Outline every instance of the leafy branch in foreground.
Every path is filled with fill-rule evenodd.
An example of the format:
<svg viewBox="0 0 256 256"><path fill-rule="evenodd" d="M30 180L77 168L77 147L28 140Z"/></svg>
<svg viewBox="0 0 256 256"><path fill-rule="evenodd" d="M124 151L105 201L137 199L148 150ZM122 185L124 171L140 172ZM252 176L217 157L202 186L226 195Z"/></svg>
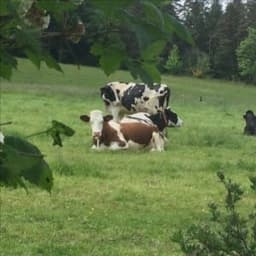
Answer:
<svg viewBox="0 0 256 256"><path fill-rule="evenodd" d="M229 179L226 179L223 173L219 172L217 174L220 180L223 184L226 190L225 205L220 210L217 204L213 203L209 204L209 207L211 215L211 221L207 223L192 224L187 230L177 232L174 236L173 240L179 244L185 255L204 256L252 256L256 255L256 205L254 210L245 217L240 214L237 209L237 202L241 200L244 193L239 184L233 182ZM250 180L252 183L251 188L255 190L256 177L251 177Z"/></svg>
<svg viewBox="0 0 256 256"><path fill-rule="evenodd" d="M4 185L8 186L15 187L21 186L27 190L25 180L37 186L50 192L52 188L53 184L53 178L52 171L47 163L44 158L44 156L41 152L36 146L22 138L14 136L4 136L0 133L1 137L0 144L0 185ZM52 123L52 127L42 132L36 133L27 137L35 136L40 134L45 133L51 136L53 140L53 145L57 145L62 146L62 142L61 135L71 136L74 134L74 130L60 122L53 120Z"/></svg>

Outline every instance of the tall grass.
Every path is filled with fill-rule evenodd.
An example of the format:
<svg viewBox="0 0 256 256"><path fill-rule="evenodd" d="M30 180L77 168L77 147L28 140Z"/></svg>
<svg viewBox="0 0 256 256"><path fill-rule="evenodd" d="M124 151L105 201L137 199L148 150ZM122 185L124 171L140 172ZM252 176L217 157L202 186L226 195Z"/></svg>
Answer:
<svg viewBox="0 0 256 256"><path fill-rule="evenodd" d="M0 229L0 255L107 255L163 255L182 256L181 252L177 245L172 242L171 237L174 232L192 222L202 219L207 219L207 205L209 201L222 198L223 188L217 181L215 172L221 170L243 185L248 184L247 177L256 172L256 139L242 134L244 124L241 116L248 109L255 109L256 89L248 86L215 80L201 80L184 77L163 76L163 81L170 86L172 93L171 105L184 121L184 126L179 129L168 129L169 142L164 153L151 153L147 151L94 152L90 149L91 141L91 129L79 120L79 116L93 109L104 109L98 90L109 80L132 80L128 73L120 71L108 78L99 70L94 68L63 65L64 75L42 67L41 71L36 70L29 62L21 60L18 71L14 75L11 82L1 81L1 121L14 121L13 125L3 128L4 133L26 135L48 128L52 119L61 120L76 130L74 137L65 139L63 148L53 147L45 135L30 139L42 150L54 173L54 187L51 195L31 186L29 194L20 189L1 188ZM250 195L241 207L244 211L255 202L255 195Z"/></svg>

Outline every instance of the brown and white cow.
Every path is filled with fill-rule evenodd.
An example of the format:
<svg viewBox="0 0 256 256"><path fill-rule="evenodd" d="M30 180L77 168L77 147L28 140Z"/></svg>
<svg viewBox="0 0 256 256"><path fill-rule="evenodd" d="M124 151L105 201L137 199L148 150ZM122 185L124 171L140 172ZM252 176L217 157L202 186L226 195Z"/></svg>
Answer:
<svg viewBox="0 0 256 256"><path fill-rule="evenodd" d="M113 115L113 119L116 121L120 121L120 118L125 114L130 114L140 112L145 112L150 114L154 114L161 111L168 106L169 102L170 94L170 90L166 84L160 84L154 83L153 85L149 85L144 83L138 83L128 82L130 83L122 82L111 82L106 85L100 89L101 96L105 104L106 110Z"/></svg>
<svg viewBox="0 0 256 256"><path fill-rule="evenodd" d="M93 144L92 149L102 149L107 148L112 150L125 149L133 149L148 148L154 151L164 151L164 138L157 126L147 123L139 121L129 122L122 122L118 123L114 121L110 115L103 116L102 111L98 110L94 110L90 112L90 115L81 115L80 117L81 121L90 122L92 131Z"/></svg>

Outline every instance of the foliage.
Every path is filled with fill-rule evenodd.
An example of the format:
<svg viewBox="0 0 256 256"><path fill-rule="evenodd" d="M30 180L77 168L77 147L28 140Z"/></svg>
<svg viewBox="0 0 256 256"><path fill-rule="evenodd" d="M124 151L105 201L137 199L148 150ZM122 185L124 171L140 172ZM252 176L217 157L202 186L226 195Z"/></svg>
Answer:
<svg viewBox="0 0 256 256"><path fill-rule="evenodd" d="M75 131L71 128L64 124L58 121L54 120L52 120L52 126L49 128L47 130L35 133L28 136L26 137L32 137L37 135L46 134L52 137L53 141L53 146L56 145L60 146L61 148L63 145L62 140L60 136L60 135L64 135L70 137L74 135Z"/></svg>
<svg viewBox="0 0 256 256"><path fill-rule="evenodd" d="M170 53L166 62L165 66L164 66L167 71L172 74L177 74L181 73L182 69L182 61L180 57L179 49L178 48L175 44L170 52Z"/></svg>
<svg viewBox="0 0 256 256"><path fill-rule="evenodd" d="M0 142L0 185L4 185L9 186L16 187L19 185L26 189L26 185L24 179L50 192L53 185L53 181L52 172L44 158L43 154L40 151L36 146L22 138L15 136L2 136L2 140ZM33 134L27 137L30 137L41 134L45 133L51 136L53 140L53 145L58 145L62 147L62 140L60 135L73 136L74 130L60 122L53 120L52 123L52 127L51 127L45 131Z"/></svg>
<svg viewBox="0 0 256 256"><path fill-rule="evenodd" d="M39 149L35 146L27 141L18 137L10 136L5 136L4 143L0 143L0 185L4 185L9 186L16 187L19 185L26 189L26 185L24 179L50 192L53 185L53 181L52 172Z"/></svg>
<svg viewBox="0 0 256 256"><path fill-rule="evenodd" d="M210 69L209 62L209 58L207 54L203 52L198 49L192 49L192 50L188 52L186 56L187 60L186 59L187 63L186 62L187 67L194 77L200 78L204 77L208 74Z"/></svg>
<svg viewBox="0 0 256 256"><path fill-rule="evenodd" d="M47 36L44 32L48 27L53 17L61 22L63 21L63 13L68 10L76 6L75 1L54 0L50 1L42 0L23 0L19 1L15 0L1 0L0 22L1 40L0 54L1 58L0 65L0 77L10 79L12 74L12 70L17 68L17 60L14 56L16 52L30 59L39 69L42 61L45 62L48 67L61 71L61 67L52 57L42 44L41 38ZM61 34L65 34L64 30Z"/></svg>
<svg viewBox="0 0 256 256"><path fill-rule="evenodd" d="M92 22L94 35L92 43L91 53L99 57L99 63L104 72L108 75L117 69L122 66L128 68L135 79L140 78L146 82L150 83L160 81L160 74L156 66L158 61L158 57L162 51L167 41L176 33L182 39L190 43L192 42L191 37L182 25L173 17L166 12L164 8L166 1L131 1L124 0L116 2L113 6L108 3L102 5L102 1L92 1L92 8L89 16L93 16L97 15L98 19L89 21L89 27Z"/></svg>
<svg viewBox="0 0 256 256"><path fill-rule="evenodd" d="M83 34L85 34L85 41L90 44L90 52L94 55L99 57L99 65L108 76L123 65L130 70L134 78L140 78L147 82L160 81L160 74L156 67L157 58L168 40L175 34L189 43L193 42L186 29L170 15L165 10L166 1L129 1L125 0L117 1L113 4L109 4L109 2L100 0L89 1L79 0L75 1L71 0L25 0L21 1L13 0L4 0L1 5L2 9L0 13L1 19L0 25L2 46L0 50L1 60L0 67L1 71L0 76L5 78L10 79L12 73L12 69L17 67L16 57L12 57L14 52L27 56L39 69L42 60L50 67L61 71L61 68L48 52L43 44L47 45L50 38L58 38L58 42L70 40L75 43L79 42ZM133 44L132 48L130 47L131 40Z"/></svg>
<svg viewBox="0 0 256 256"><path fill-rule="evenodd" d="M248 31L249 33L247 38L241 42L239 47L236 52L237 54L239 67L240 69L240 74L244 77L245 77L247 81L256 84L256 29L252 28L249 28Z"/></svg>
<svg viewBox="0 0 256 256"><path fill-rule="evenodd" d="M211 213L211 222L205 223L194 224L184 231L177 232L173 240L179 243L183 252L187 255L210 256L233 256L237 255L246 256L251 256L256 254L256 212L252 211L247 217L243 217L237 210L237 204L242 198L244 192L238 184L226 179L223 173L219 172L217 174L221 183L224 185L227 193L225 199L224 209L221 209L214 203L209 204L209 208ZM250 179L253 184L252 188L254 189L256 177L251 177Z"/></svg>

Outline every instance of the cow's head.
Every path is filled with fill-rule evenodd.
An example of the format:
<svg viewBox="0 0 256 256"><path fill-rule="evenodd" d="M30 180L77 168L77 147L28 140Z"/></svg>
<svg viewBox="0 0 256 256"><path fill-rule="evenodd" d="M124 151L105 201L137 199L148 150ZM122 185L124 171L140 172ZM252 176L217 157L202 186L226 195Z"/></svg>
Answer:
<svg viewBox="0 0 256 256"><path fill-rule="evenodd" d="M164 114L164 118L165 118L167 122L167 126L170 127L181 127L183 123L183 120L173 111L168 107L169 108L165 108L163 114Z"/></svg>
<svg viewBox="0 0 256 256"><path fill-rule="evenodd" d="M108 115L104 116L103 115L102 111L98 110L94 110L90 112L90 115L82 115L81 114L80 119L85 122L90 122L92 131L92 134L93 138L98 140L101 137L103 128L103 122L105 122L110 121L113 117L112 115Z"/></svg>

